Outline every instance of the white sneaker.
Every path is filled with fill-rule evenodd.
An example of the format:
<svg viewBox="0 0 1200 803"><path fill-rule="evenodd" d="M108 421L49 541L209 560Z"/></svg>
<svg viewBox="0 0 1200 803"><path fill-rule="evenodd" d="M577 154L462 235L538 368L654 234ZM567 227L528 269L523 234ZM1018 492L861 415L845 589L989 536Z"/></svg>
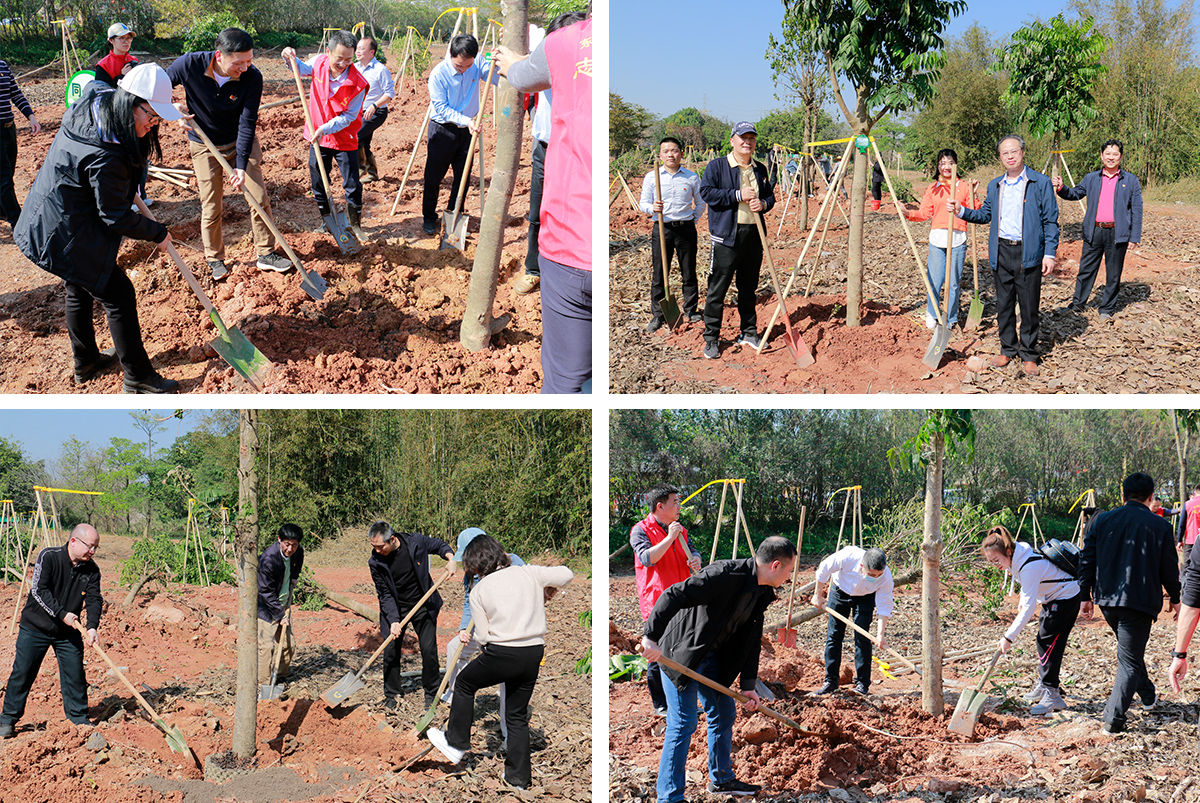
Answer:
<svg viewBox="0 0 1200 803"><path fill-rule="evenodd" d="M427 736L436 749L449 761L453 764L459 764L464 756L466 751L455 748L449 745L444 732L435 728L430 728L427 732Z"/></svg>
<svg viewBox="0 0 1200 803"><path fill-rule="evenodd" d="M1031 690L1023 695L1022 694L1022 699L1031 705L1039 701L1040 701L1046 690L1046 688L1039 679Z"/></svg>
<svg viewBox="0 0 1200 803"><path fill-rule="evenodd" d="M1046 716L1058 710L1065 710L1066 706L1058 689L1047 687L1039 703L1030 709L1030 713L1035 716Z"/></svg>

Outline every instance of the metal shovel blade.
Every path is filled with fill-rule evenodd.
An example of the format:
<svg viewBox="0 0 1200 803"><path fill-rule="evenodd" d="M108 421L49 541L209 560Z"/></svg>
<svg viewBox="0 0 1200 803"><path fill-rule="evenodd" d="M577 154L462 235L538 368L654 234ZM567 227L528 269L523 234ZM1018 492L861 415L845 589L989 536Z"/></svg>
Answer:
<svg viewBox="0 0 1200 803"><path fill-rule="evenodd" d="M178 726L168 727L163 719L156 719L155 722L163 731L170 749L181 754L186 755L190 752L183 735Z"/></svg>
<svg viewBox="0 0 1200 803"><path fill-rule="evenodd" d="M360 245L353 233L348 221L335 207L328 215L322 216L326 228L333 236L336 243L343 254L350 255L357 253L360 249Z"/></svg>
<svg viewBox="0 0 1200 803"><path fill-rule="evenodd" d="M669 294L660 301L660 307L663 317L669 328L673 330L680 321L682 317L682 313L678 304L674 297Z"/></svg>
<svg viewBox="0 0 1200 803"><path fill-rule="evenodd" d="M438 706L440 702L440 697L436 697L431 704L427 711L416 725L413 730L414 735L419 736L423 735L432 723L436 715Z"/></svg>
<svg viewBox="0 0 1200 803"><path fill-rule="evenodd" d="M785 328L784 341L797 364L802 369L815 364L815 359L811 351L799 333L792 330L789 323Z"/></svg>
<svg viewBox="0 0 1200 803"><path fill-rule="evenodd" d="M266 701L278 699L282 695L284 684L260 684L259 697L259 701Z"/></svg>
<svg viewBox="0 0 1200 803"><path fill-rule="evenodd" d="M443 234L438 250L456 249L460 251L465 251L466 243L468 216L464 214L455 215L451 212L443 212Z"/></svg>
<svg viewBox="0 0 1200 803"><path fill-rule="evenodd" d="M937 369L947 348L950 337L950 332L949 328L938 323L936 326L929 345L922 360L923 364L933 370Z"/></svg>
<svg viewBox="0 0 1200 803"><path fill-rule="evenodd" d="M365 687L365 682L360 679L353 673L347 673L343 678L321 695L321 699L330 707L335 707L340 705L349 697L359 690Z"/></svg>
<svg viewBox="0 0 1200 803"><path fill-rule="evenodd" d="M983 304L977 288L976 288L969 310L968 316L964 326L964 330L970 332L976 331L981 321L983 313Z"/></svg>
<svg viewBox="0 0 1200 803"><path fill-rule="evenodd" d="M794 629L786 628L779 628L777 631L777 643L789 647L796 648L796 638L797 634Z"/></svg>
<svg viewBox="0 0 1200 803"><path fill-rule="evenodd" d="M210 312L210 317L220 335L211 341L212 348L252 386L254 390L259 391L271 372L274 364L236 327L228 328L223 323L215 309Z"/></svg>
<svg viewBox="0 0 1200 803"><path fill-rule="evenodd" d="M315 300L322 301L328 288L327 282L319 274L314 271L306 271L301 267L300 269L304 277L301 282L301 288Z"/></svg>
<svg viewBox="0 0 1200 803"><path fill-rule="evenodd" d="M958 703L948 726L949 731L968 736L972 735L981 710L987 697L986 693L972 689L965 689L960 695Z"/></svg>

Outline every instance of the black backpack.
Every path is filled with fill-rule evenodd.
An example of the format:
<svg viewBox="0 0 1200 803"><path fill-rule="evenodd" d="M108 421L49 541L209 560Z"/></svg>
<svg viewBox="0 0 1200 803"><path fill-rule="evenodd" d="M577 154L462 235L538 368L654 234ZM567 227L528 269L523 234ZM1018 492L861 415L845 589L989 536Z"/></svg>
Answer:
<svg viewBox="0 0 1200 803"><path fill-rule="evenodd" d="M1028 560L1045 559L1064 572L1073 580L1077 580L1080 551L1074 544L1057 539L1049 539L1040 546Z"/></svg>

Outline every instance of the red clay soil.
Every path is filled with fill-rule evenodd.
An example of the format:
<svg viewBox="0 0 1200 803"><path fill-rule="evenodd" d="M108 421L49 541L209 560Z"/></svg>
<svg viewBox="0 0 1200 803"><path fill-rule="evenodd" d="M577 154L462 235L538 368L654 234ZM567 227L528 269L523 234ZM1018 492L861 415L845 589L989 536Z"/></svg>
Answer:
<svg viewBox="0 0 1200 803"><path fill-rule="evenodd" d="M428 103L425 79L415 83L409 75L385 125L377 131L372 145L383 176L364 186L364 225L370 241L353 258L341 254L330 236L312 232L321 223L311 193L302 110L294 104L261 111L258 128L274 219L305 268L322 276L330 285L323 301L314 301L301 288L297 271L281 274L257 270L246 202L240 195L226 191L222 221L230 276L215 287L203 258L194 178L186 189L152 178L147 191L156 202L150 212L169 226L177 247L229 326L236 326L276 365L263 392L412 393L469 392L528 393L540 390L540 294L517 295L511 286L524 272L530 173L529 148L522 148L522 165L511 199L494 314L511 314L511 321L482 353L468 353L458 341L478 235L479 193L477 180L472 181L465 210L470 213L468 251L438 250L439 237L423 235L420 208L425 149L422 143L395 216L389 214ZM33 265L16 248L6 226L0 240L0 392L121 392L119 372L108 372L82 387L74 386L63 311L63 282ZM126 240L118 260L135 284L144 344L161 374L179 381L183 392L244 392L250 388L208 345L216 331L169 257L144 242ZM44 128L38 136L21 129L15 182L18 197L24 199L59 127L63 106L50 100L34 109ZM277 53L262 53L255 61L265 78L264 103L295 96L295 87ZM160 130L164 167L192 168L184 131L166 123ZM32 77L21 84L32 97L62 98L62 79ZM494 164L495 138L489 111L485 114L485 169ZM102 310L97 304L96 327L101 348L111 344ZM332 177L338 208L345 209L337 171ZM450 174L443 182L440 212L450 191Z"/></svg>

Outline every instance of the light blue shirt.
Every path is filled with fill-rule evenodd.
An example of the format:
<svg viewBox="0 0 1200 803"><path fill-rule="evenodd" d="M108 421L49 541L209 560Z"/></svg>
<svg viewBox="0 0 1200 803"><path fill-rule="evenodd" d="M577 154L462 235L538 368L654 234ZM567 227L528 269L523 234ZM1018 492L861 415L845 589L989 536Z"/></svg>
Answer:
<svg viewBox="0 0 1200 803"><path fill-rule="evenodd" d="M341 114L317 126L314 139L318 139L343 130L358 118L361 113L364 103L364 98L367 93L363 92L353 99L345 111ZM303 76L311 76L313 72L313 63L321 54L314 54L309 61L296 60L299 73ZM348 80L349 66L342 74L330 80L329 85L329 91L332 96Z"/></svg>
<svg viewBox="0 0 1200 803"><path fill-rule="evenodd" d="M371 61L365 66L358 64L356 66L360 73L369 84L369 88L363 101L363 107L374 105L378 108L386 108L386 103L378 103L385 96L390 100L395 94L394 80L387 67L373 57Z"/></svg>
<svg viewBox="0 0 1200 803"><path fill-rule="evenodd" d="M1023 215L1026 185L1028 181L1027 168L1023 168L1017 179L1012 179L1006 174L1001 177L998 198L999 213L998 236L1003 239L1021 241L1023 237Z"/></svg>
<svg viewBox="0 0 1200 803"><path fill-rule="evenodd" d="M446 58L432 70L428 83L432 109L431 119L436 122L466 127L474 118L479 109L479 84L488 77L483 61L477 58L470 68L458 74L450 60ZM498 83L500 76L496 70L492 83Z"/></svg>
<svg viewBox="0 0 1200 803"><path fill-rule="evenodd" d="M699 191L701 180L695 172L680 167L675 174L671 174L664 166L660 166L659 171L663 200L663 213L668 223L689 220L697 223L705 211L705 203L701 197ZM644 179L640 200L640 207L642 212L650 215L655 222L658 218L653 212L653 204L656 197L654 175L651 171Z"/></svg>
<svg viewBox="0 0 1200 803"><path fill-rule="evenodd" d="M545 90L538 93L538 98L531 124L531 134L533 138L544 143L549 143L551 131L551 90Z"/></svg>

